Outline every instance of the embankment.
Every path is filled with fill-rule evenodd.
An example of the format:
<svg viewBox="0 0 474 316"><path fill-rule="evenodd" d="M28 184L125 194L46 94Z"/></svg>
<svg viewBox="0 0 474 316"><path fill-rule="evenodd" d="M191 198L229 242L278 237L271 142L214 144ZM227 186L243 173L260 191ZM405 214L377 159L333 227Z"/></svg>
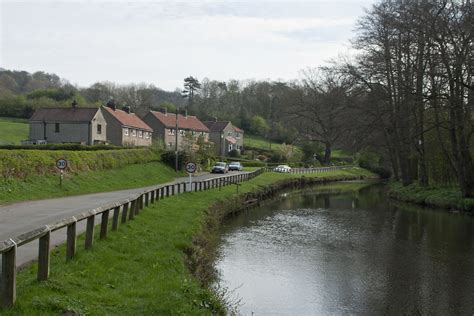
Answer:
<svg viewBox="0 0 474 316"><path fill-rule="evenodd" d="M394 182L390 184L389 197L400 201L412 203L433 208L439 208L454 211L461 211L474 213L474 199L461 198L461 193L458 188L454 187L441 186L437 187L422 187L416 184L414 184L404 187L400 183Z"/></svg>

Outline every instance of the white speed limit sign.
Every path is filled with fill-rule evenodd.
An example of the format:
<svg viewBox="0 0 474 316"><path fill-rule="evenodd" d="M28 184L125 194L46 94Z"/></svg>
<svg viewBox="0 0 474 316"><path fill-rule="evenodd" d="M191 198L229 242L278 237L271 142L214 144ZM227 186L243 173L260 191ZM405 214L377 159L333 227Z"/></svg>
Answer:
<svg viewBox="0 0 474 316"><path fill-rule="evenodd" d="M61 170L66 169L68 164L66 159L61 158L56 161L56 167Z"/></svg>
<svg viewBox="0 0 474 316"><path fill-rule="evenodd" d="M186 173L187 172L191 174L196 172L197 168L197 164L194 162L187 162L185 166Z"/></svg>

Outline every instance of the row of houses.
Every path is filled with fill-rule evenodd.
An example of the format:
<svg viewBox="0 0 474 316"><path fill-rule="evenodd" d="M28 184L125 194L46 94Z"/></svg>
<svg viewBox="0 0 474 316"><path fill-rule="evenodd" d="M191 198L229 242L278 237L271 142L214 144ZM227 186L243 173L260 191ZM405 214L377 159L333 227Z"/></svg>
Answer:
<svg viewBox="0 0 474 316"><path fill-rule="evenodd" d="M29 139L28 143L38 144L43 143L76 143L88 145L101 144L112 144L118 146L150 146L153 140L161 140L169 149L174 149L177 140L179 149L183 149L187 141L201 137L206 141L214 142L217 155L223 156L234 150L241 151L243 147L243 137L244 131L235 126L230 121L201 121L195 116L191 116L165 112L150 111L142 118L131 112L129 106L119 110L112 101L105 106L98 108L79 108L74 105L69 108L45 108L37 109L30 119Z"/></svg>

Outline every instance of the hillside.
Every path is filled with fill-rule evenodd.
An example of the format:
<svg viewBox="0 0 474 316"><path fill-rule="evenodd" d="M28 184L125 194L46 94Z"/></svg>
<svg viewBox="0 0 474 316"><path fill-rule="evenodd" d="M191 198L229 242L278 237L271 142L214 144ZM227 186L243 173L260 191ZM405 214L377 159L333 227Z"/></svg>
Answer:
<svg viewBox="0 0 474 316"><path fill-rule="evenodd" d="M8 118L0 117L0 145L13 144L20 144L21 140L26 140L28 137L28 130L29 126L28 125L27 120Z"/></svg>

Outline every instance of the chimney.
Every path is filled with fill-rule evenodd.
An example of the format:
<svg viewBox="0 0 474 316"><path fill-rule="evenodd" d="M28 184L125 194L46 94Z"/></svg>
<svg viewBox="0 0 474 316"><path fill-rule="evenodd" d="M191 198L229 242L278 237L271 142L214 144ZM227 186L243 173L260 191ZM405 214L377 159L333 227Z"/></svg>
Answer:
<svg viewBox="0 0 474 316"><path fill-rule="evenodd" d="M188 115L187 114L187 110L185 110L185 119L187 119Z"/></svg>
<svg viewBox="0 0 474 316"><path fill-rule="evenodd" d="M73 109L75 109L77 106L77 101L75 99L71 102L73 103L71 104Z"/></svg>
<svg viewBox="0 0 474 316"><path fill-rule="evenodd" d="M217 122L217 117L214 117L214 121Z"/></svg>
<svg viewBox="0 0 474 316"><path fill-rule="evenodd" d="M107 102L106 106L110 108L115 111L116 109L116 104L114 100L115 99L111 99Z"/></svg>
<svg viewBox="0 0 474 316"><path fill-rule="evenodd" d="M130 106L125 106L121 109L124 111L129 114L130 114Z"/></svg>

